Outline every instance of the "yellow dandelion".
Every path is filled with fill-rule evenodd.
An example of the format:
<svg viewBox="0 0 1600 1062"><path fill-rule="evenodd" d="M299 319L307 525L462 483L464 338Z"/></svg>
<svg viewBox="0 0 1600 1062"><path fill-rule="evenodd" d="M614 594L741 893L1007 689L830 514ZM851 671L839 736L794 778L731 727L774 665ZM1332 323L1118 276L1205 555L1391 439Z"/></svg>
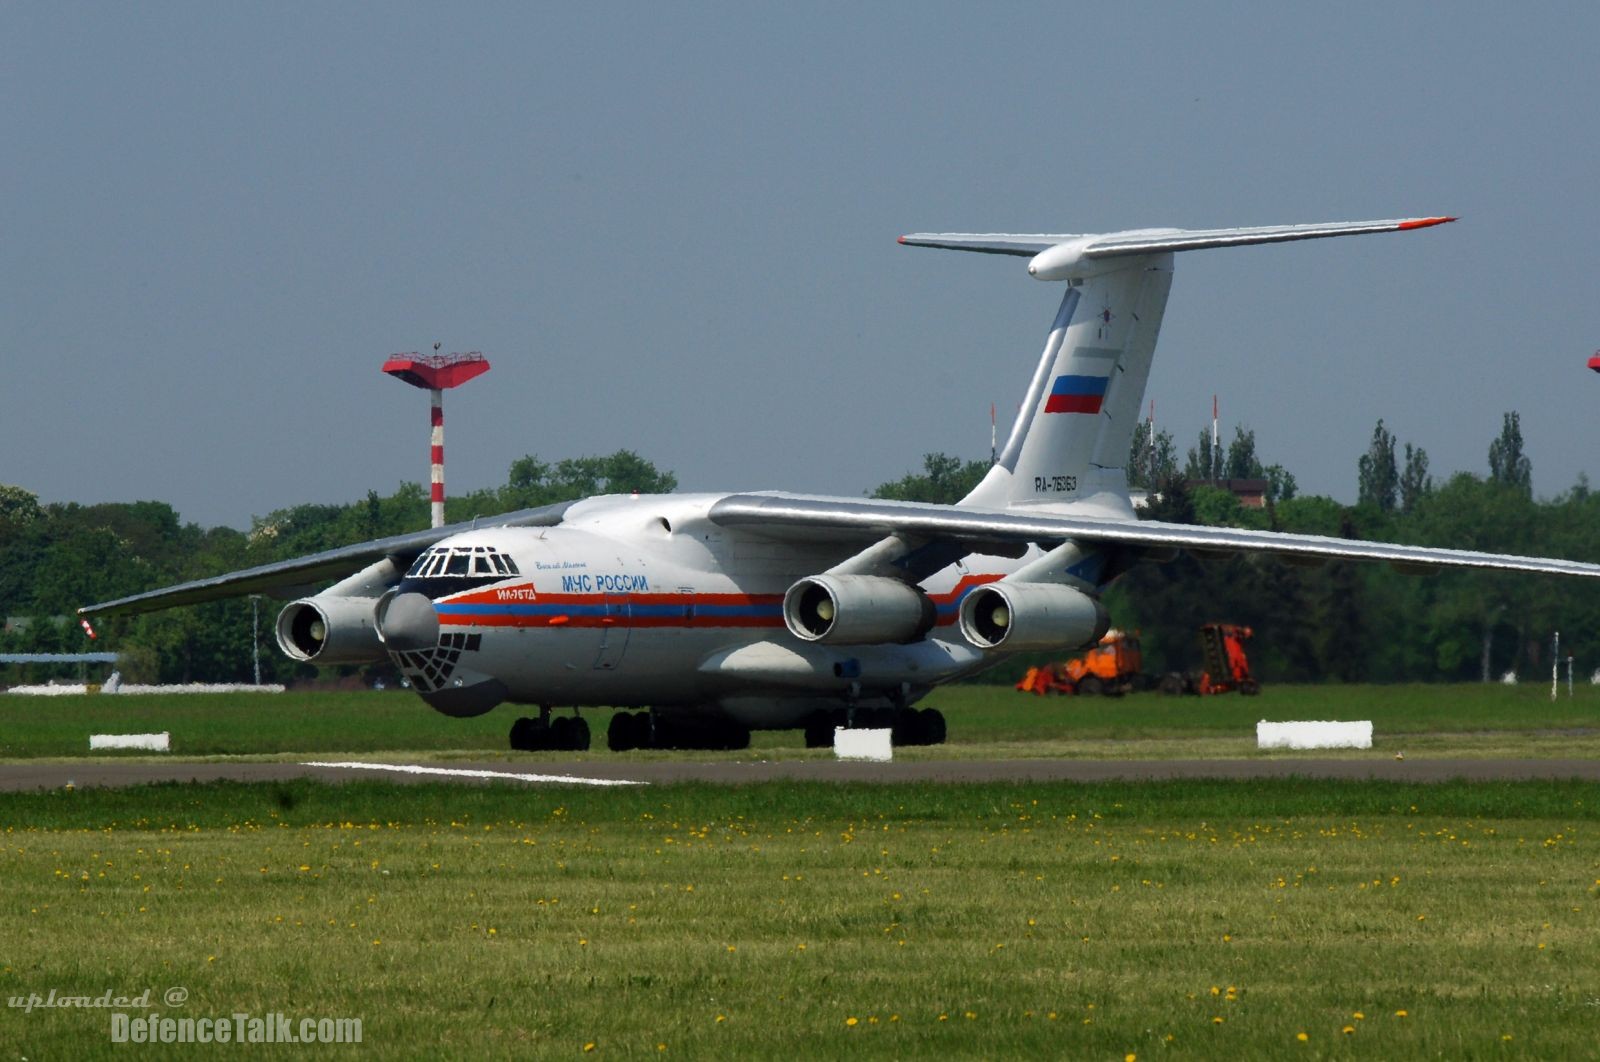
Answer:
<svg viewBox="0 0 1600 1062"><path fill-rule="evenodd" d="M1129 1052L1125 1056L1124 1062L1136 1062L1137 1057L1135 1053Z"/></svg>
<svg viewBox="0 0 1600 1062"><path fill-rule="evenodd" d="M1404 1009L1399 1010L1395 1011L1395 1017L1400 1018L1404 1018L1408 1017L1408 1011Z"/></svg>
<svg viewBox="0 0 1600 1062"><path fill-rule="evenodd" d="M1214 1025L1219 1025L1224 1023L1224 1018L1221 1016L1214 1016L1212 1020Z"/></svg>
<svg viewBox="0 0 1600 1062"><path fill-rule="evenodd" d="M977 1018L977 1014L974 1012L969 1010L964 1012L964 1017L969 1020L974 1020Z"/></svg>
<svg viewBox="0 0 1600 1062"><path fill-rule="evenodd" d="M722 1023L726 1021L725 1015L719 1014L715 1018L715 1023Z"/></svg>
<svg viewBox="0 0 1600 1062"><path fill-rule="evenodd" d="M667 1044L664 1042L658 1042L658 1044L656 1045L658 1052L665 1052L667 1049Z"/></svg>
<svg viewBox="0 0 1600 1062"><path fill-rule="evenodd" d="M1353 1019L1358 1020L1356 1021L1364 1020L1364 1013L1360 1011L1357 1011L1352 1014Z"/></svg>
<svg viewBox="0 0 1600 1062"><path fill-rule="evenodd" d="M1302 1031L1297 1034L1296 1039L1301 1042L1307 1042L1309 1038L1307 1032Z"/></svg>
<svg viewBox="0 0 1600 1062"><path fill-rule="evenodd" d="M1213 997L1220 995L1221 989L1217 986L1214 985L1210 987L1210 993Z"/></svg>
<svg viewBox="0 0 1600 1062"><path fill-rule="evenodd" d="M1353 1025L1345 1025L1341 1031L1346 1035L1350 1035L1354 1033L1355 1029Z"/></svg>
<svg viewBox="0 0 1600 1062"><path fill-rule="evenodd" d="M584 1044L582 1049L585 1053L595 1051L596 1044L593 1040Z"/></svg>
<svg viewBox="0 0 1600 1062"><path fill-rule="evenodd" d="M846 1026L855 1027L858 1023L858 1019L853 1016L848 1016L845 1022Z"/></svg>
<svg viewBox="0 0 1600 1062"><path fill-rule="evenodd" d="M937 1021L943 1022L948 1021L948 1013L941 1013L938 1017Z"/></svg>

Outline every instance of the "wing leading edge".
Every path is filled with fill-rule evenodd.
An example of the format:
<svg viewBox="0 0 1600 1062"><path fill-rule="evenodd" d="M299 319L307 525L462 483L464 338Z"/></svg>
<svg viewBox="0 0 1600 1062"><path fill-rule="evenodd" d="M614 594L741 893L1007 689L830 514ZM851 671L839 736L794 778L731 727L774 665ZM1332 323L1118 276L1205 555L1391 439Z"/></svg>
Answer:
<svg viewBox="0 0 1600 1062"><path fill-rule="evenodd" d="M350 545L290 560L275 562L84 607L77 611L83 616L103 616L133 614L239 596L306 586L348 576L384 558L393 558L402 570L419 554L441 539L473 528L555 526L574 502L563 503Z"/></svg>
<svg viewBox="0 0 1600 1062"><path fill-rule="evenodd" d="M914 503L871 501L805 495L752 493L726 496L711 507L710 519L721 526L746 528L775 538L802 540L822 529L882 535L898 534L949 540L978 547L987 542L1050 542L1068 539L1097 544L1236 553L1266 553L1290 559L1382 561L1407 569L1464 568L1600 578L1600 564L1563 560L1233 528L1022 513Z"/></svg>

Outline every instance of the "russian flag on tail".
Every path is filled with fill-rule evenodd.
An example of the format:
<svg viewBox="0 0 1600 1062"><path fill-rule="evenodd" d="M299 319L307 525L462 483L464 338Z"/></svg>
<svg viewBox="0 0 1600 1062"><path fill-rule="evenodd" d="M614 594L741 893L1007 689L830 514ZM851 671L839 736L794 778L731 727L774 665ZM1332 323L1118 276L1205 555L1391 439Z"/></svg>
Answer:
<svg viewBox="0 0 1600 1062"><path fill-rule="evenodd" d="M1065 374L1055 378L1043 412L1050 413L1076 413L1099 414L1108 383L1108 377Z"/></svg>

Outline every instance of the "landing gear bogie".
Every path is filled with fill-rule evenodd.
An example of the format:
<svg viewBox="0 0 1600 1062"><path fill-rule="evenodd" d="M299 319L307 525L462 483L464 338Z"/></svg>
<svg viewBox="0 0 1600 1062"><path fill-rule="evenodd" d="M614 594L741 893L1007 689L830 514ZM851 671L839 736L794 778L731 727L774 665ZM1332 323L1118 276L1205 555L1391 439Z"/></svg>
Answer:
<svg viewBox="0 0 1600 1062"><path fill-rule="evenodd" d="M577 716L549 718L547 713L538 718L520 717L512 725L509 736L510 748L516 751L587 751L591 746L591 733L587 721Z"/></svg>

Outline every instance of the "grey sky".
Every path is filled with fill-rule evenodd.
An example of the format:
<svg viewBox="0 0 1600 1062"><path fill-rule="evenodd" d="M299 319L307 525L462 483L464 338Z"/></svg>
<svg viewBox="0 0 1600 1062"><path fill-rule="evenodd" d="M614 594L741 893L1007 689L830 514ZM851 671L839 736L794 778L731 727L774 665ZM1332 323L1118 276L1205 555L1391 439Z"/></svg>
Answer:
<svg viewBox="0 0 1600 1062"><path fill-rule="evenodd" d="M482 349L494 371L446 399L451 492L501 482L512 459L637 450L694 489L780 488L855 494L916 467L927 450L987 456L989 402L999 404L1003 438L1060 295L1012 260L898 247L906 231L1095 231L1166 224L1191 228L1459 213L1461 223L1414 234L1182 255L1148 395L1186 448L1221 393L1224 424L1254 427L1262 455L1296 472L1303 490L1353 500L1356 464L1377 418L1430 453L1435 471L1482 470L1503 410L1519 410L1539 494L1561 492L1590 466L1600 432L1600 380L1582 366L1600 340L1596 283L1600 7L1475 5L814 5L164 5L1 7L0 315L6 372L0 478L53 500L170 500L188 521L247 527L251 516L304 501L344 501L426 476L426 397L378 373L392 351Z"/></svg>

